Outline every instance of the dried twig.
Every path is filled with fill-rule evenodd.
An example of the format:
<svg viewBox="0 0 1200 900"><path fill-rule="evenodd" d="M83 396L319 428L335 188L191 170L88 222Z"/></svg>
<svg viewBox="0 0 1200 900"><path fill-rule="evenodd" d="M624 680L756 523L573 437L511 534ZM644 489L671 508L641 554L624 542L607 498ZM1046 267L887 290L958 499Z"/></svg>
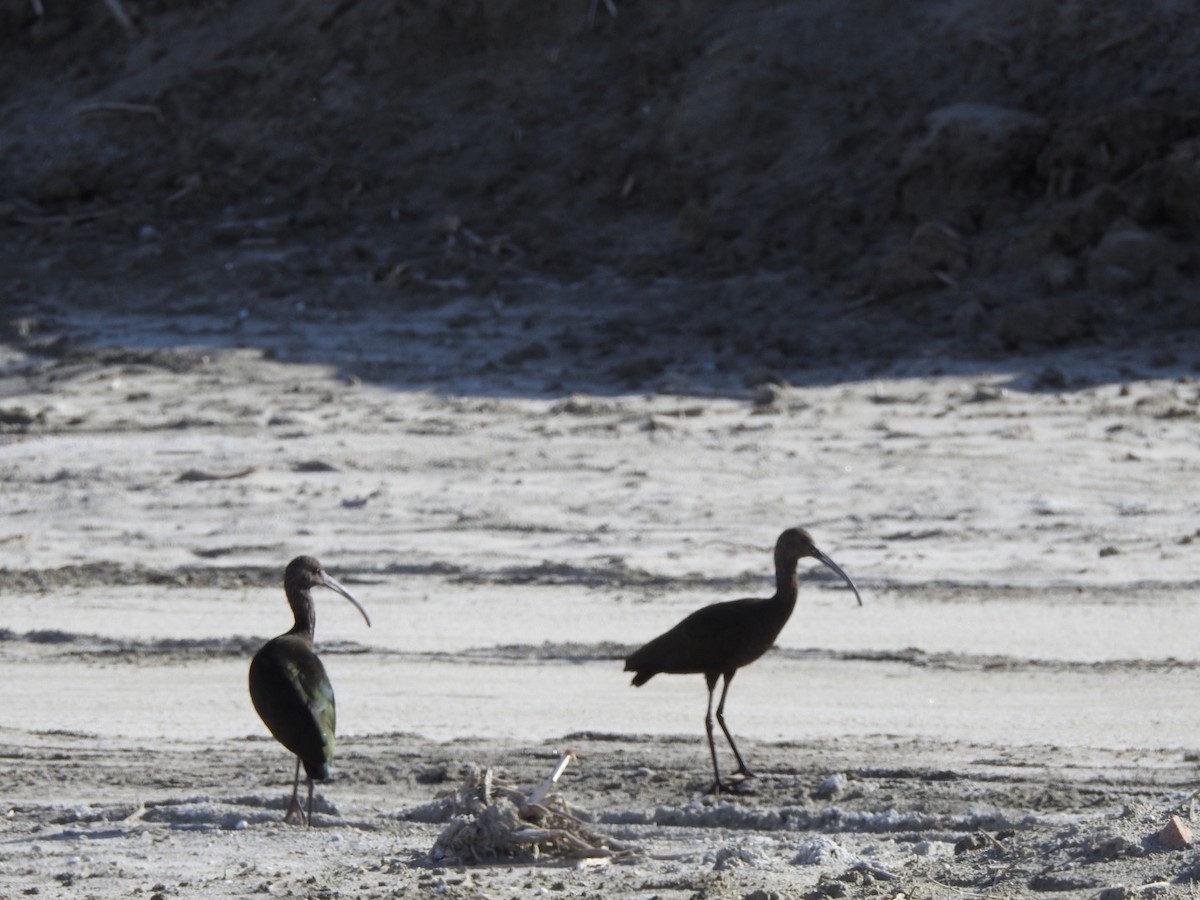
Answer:
<svg viewBox="0 0 1200 900"><path fill-rule="evenodd" d="M998 52L1005 60L1010 60L1013 56L1013 50L990 31L985 31L974 38L984 45Z"/></svg>
<svg viewBox="0 0 1200 900"><path fill-rule="evenodd" d="M587 18L588 27L594 27L596 16L598 10L599 0L591 0L589 7ZM617 18L618 12L614 0L603 0L606 9L612 18Z"/></svg>
<svg viewBox="0 0 1200 900"><path fill-rule="evenodd" d="M128 13L120 0L104 0L106 6L125 32L129 38L136 38L138 35L137 29Z"/></svg>
<svg viewBox="0 0 1200 900"><path fill-rule="evenodd" d="M138 115L151 115L161 124L165 123L165 117L158 107L151 105L112 101L85 104L77 109L77 113L82 116L91 116L124 113Z"/></svg>
<svg viewBox="0 0 1200 900"><path fill-rule="evenodd" d="M233 480L245 477L255 472L256 468L252 466L229 473L215 473L197 469L189 469L178 476L176 482L199 482Z"/></svg>
<svg viewBox="0 0 1200 900"><path fill-rule="evenodd" d="M1137 27L1113 38L1098 46L1095 51L1096 55L1103 55L1127 44L1138 40L1157 26L1154 21L1146 21Z"/></svg>
<svg viewBox="0 0 1200 900"><path fill-rule="evenodd" d="M88 222L103 218L114 213L116 210L109 209L105 210L97 210L58 215L17 215L11 220L18 224L29 226L71 226Z"/></svg>
<svg viewBox="0 0 1200 900"><path fill-rule="evenodd" d="M203 185L203 181L202 176L194 173L183 177L183 186L165 198L165 204L170 205L178 201Z"/></svg>
<svg viewBox="0 0 1200 900"><path fill-rule="evenodd" d="M536 788L529 794L528 804L540 804L550 792L567 767L569 763L577 759L573 751L568 749L562 753L560 760L551 774Z"/></svg>

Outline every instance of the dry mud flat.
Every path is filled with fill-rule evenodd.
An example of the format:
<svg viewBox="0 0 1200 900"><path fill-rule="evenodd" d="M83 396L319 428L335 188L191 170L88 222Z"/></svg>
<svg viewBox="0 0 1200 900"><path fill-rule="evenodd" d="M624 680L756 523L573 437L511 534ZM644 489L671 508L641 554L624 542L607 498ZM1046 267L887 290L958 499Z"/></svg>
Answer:
<svg viewBox="0 0 1200 900"><path fill-rule="evenodd" d="M1103 888L1130 886L1118 897L1189 893L1194 864L1190 851L1166 850L1153 837L1169 812L1186 813L1194 765L1165 752L1067 751L1049 746L1012 748L878 736L854 741L748 742L762 776L743 794L719 799L703 795L703 755L695 736L671 739L582 733L539 745L475 739L433 743L405 733L347 738L337 777L320 791L316 829L288 827L280 823L290 771L265 740L226 742L214 748L161 744L148 752L141 744L63 733L32 736L5 731L6 766L22 800L9 804L0 854L6 895L151 896L392 896L515 897L535 895L650 898L807 896L922 897L1033 895L1095 896ZM447 810L435 799L485 762L498 779L534 786L549 774L565 743L584 749L560 783L566 797L618 850L614 859L490 861L465 867L435 856L438 837L448 826Z"/></svg>
<svg viewBox="0 0 1200 900"><path fill-rule="evenodd" d="M519 373L490 396L466 381L438 390L400 390L379 373L386 358L404 367L440 346L442 310L409 316L405 332L300 314L232 331L219 319L77 318L64 333L4 348L1 467L7 513L0 536L3 579L0 896L138 896L619 896L635 898L814 896L1143 896L1191 893L1197 858L1156 838L1173 813L1187 821L1197 774L1196 521L1198 384L1189 359L1164 360L1159 349L1101 347L1005 364L992 371L938 364L752 391L556 396L520 388ZM863 588L862 610L832 577L804 570L800 605L775 651L740 675L730 696L729 719L760 778L734 797L709 798L701 679L660 677L636 692L620 670L620 656L703 602L769 591L769 548L781 528L802 523ZM252 649L288 624L278 578L289 557L313 552L365 602L375 621L369 632L337 598L319 598L318 641L339 695L337 776L320 788L317 829L280 824L292 766L254 717L244 683ZM498 783L538 785L566 747L579 754L559 787L591 831L621 845L610 860L583 864L557 856L463 866L433 851L452 813L441 796L488 767ZM539 371L569 363L551 354Z"/></svg>

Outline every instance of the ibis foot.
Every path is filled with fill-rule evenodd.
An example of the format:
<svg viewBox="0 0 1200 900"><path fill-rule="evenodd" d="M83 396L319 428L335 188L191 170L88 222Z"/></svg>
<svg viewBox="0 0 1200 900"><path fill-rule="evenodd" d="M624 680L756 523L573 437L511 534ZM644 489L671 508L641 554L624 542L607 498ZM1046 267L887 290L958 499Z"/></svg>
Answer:
<svg viewBox="0 0 1200 900"><path fill-rule="evenodd" d="M747 779L741 778L736 780L719 781L713 784L705 793L713 795L727 794L744 796L755 792L747 787Z"/></svg>
<svg viewBox="0 0 1200 900"><path fill-rule="evenodd" d="M311 824L306 816L304 811L297 797L293 796L287 812L284 817L285 824L294 824L307 825Z"/></svg>

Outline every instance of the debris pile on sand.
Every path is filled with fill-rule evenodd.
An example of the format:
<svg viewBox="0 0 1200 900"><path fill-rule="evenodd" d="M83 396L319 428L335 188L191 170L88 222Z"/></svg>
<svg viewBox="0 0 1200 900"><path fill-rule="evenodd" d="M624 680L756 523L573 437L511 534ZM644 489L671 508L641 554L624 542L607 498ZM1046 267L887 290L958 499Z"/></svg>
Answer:
<svg viewBox="0 0 1200 900"><path fill-rule="evenodd" d="M531 861L546 858L569 860L605 860L632 854L632 848L597 833L585 824L559 793L550 791L575 755L569 750L563 753L551 775L530 792L499 781L491 768L473 770L452 796L441 798L440 808L451 810L452 819L439 835L429 855L437 863L475 863L504 859Z"/></svg>

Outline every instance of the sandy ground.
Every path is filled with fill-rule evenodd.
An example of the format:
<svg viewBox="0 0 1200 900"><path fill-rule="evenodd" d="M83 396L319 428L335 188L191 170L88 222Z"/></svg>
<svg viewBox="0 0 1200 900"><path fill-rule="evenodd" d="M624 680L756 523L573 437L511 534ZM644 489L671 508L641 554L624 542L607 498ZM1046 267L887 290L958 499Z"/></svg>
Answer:
<svg viewBox="0 0 1200 900"><path fill-rule="evenodd" d="M408 317L401 329L304 310L276 319L81 315L3 348L0 459L6 510L0 541L3 578L0 896L341 896L898 897L1191 895L1196 855L1155 838L1173 813L1188 821L1197 774L1196 573L1199 384L1188 358L1165 364L1157 347L1100 346L994 364L909 361L890 370L819 372L801 387L721 388L701 363L676 370L671 391L557 394L514 374L485 383L471 374L433 373L427 389L399 386L447 330L443 307ZM622 655L704 602L770 592L770 549L780 529L802 523L860 585L864 607L827 571L802 565L800 602L776 649L736 679L728 719L759 777L732 796L710 797L701 678L663 676L635 691L620 668ZM334 594L319 594L317 638L340 701L336 776L318 788L317 828L281 824L293 764L256 719L244 683L254 648L290 624L279 581L288 558L316 554L370 609L372 629ZM592 829L627 848L610 861L502 859L468 867L432 853L450 814L441 798L482 768L515 785L537 785L567 747L578 755L559 788ZM493 328L469 330L494 350L508 313L493 306ZM538 360L539 377L565 361Z"/></svg>

